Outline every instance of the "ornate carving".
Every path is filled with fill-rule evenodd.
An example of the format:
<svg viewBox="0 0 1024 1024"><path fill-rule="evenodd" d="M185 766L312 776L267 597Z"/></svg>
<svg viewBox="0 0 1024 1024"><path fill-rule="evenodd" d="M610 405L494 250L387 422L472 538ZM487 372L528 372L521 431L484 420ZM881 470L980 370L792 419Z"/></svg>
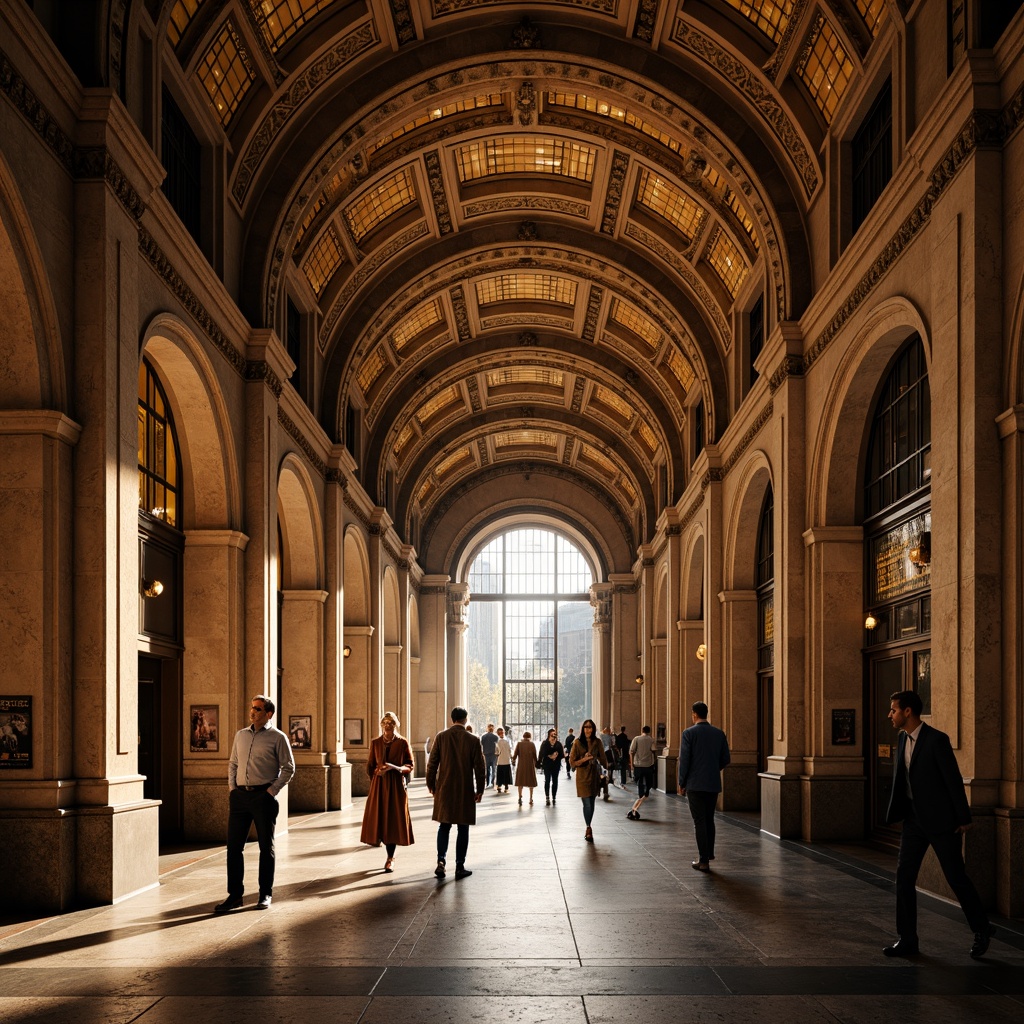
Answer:
<svg viewBox="0 0 1024 1024"><path fill-rule="evenodd" d="M490 461L485 437L481 437L477 439L477 448L480 467L484 467L489 465Z"/></svg>
<svg viewBox="0 0 1024 1024"><path fill-rule="evenodd" d="M264 383L278 401L283 389L283 384L268 362L261 360L248 360L244 372L244 379L248 382Z"/></svg>
<svg viewBox="0 0 1024 1024"><path fill-rule="evenodd" d="M539 343L536 333L530 332L524 332L519 335L518 344L521 347L537 347Z"/></svg>
<svg viewBox="0 0 1024 1024"><path fill-rule="evenodd" d="M325 462L317 453L310 442L303 434L301 430L279 404L277 414L278 422L298 446L305 456L310 465L317 471L320 476L326 477L327 471Z"/></svg>
<svg viewBox="0 0 1024 1024"><path fill-rule="evenodd" d="M304 102L327 81L337 75L359 54L380 42L373 21L368 21L355 28L298 74L265 116L239 161L232 194L239 205L243 204L256 171L269 149L273 140Z"/></svg>
<svg viewBox="0 0 1024 1024"><path fill-rule="evenodd" d="M804 362L802 357L790 354L784 356L780 364L772 374L769 380L770 391L773 395L784 382L790 377L803 378L805 371Z"/></svg>
<svg viewBox="0 0 1024 1024"><path fill-rule="evenodd" d="M416 40L416 31L409 0L390 0L390 6L397 39L400 46Z"/></svg>
<svg viewBox="0 0 1024 1024"><path fill-rule="evenodd" d="M513 32L508 48L512 50L521 50L538 49L542 47L540 32L532 23L528 16L524 16L521 20L519 25Z"/></svg>
<svg viewBox="0 0 1024 1024"><path fill-rule="evenodd" d="M577 413L581 412L582 408L582 403L585 389L586 381L584 377L577 375L574 382L573 393L570 407L572 412Z"/></svg>
<svg viewBox="0 0 1024 1024"><path fill-rule="evenodd" d="M744 63L680 17L676 22L672 37L673 41L703 60L729 81L743 94L760 113L796 166L808 198L814 195L819 183L818 170L814 160L807 150L797 129L767 85L759 80Z"/></svg>
<svg viewBox="0 0 1024 1024"><path fill-rule="evenodd" d="M424 154L424 160L432 202L438 224L439 234L444 235L452 232L453 228L449 207L448 198L444 182L439 156L437 150L430 150Z"/></svg>
<svg viewBox="0 0 1024 1024"><path fill-rule="evenodd" d="M791 46L796 34L797 26L801 24L802 17L809 0L795 0L792 12L783 35L778 44L772 57L763 65L763 69L768 77L774 80Z"/></svg>
<svg viewBox="0 0 1024 1024"><path fill-rule="evenodd" d="M537 240L537 227L535 222L524 221L520 225L517 231L517 240L521 242L533 242Z"/></svg>
<svg viewBox="0 0 1024 1024"><path fill-rule="evenodd" d="M729 472L742 456L753 440L773 415L773 403L769 400L725 461L722 467L723 476Z"/></svg>
<svg viewBox="0 0 1024 1024"><path fill-rule="evenodd" d="M462 285L458 285L449 290L456 323L456 329L459 341L463 343L468 342L472 337L467 305Z"/></svg>
<svg viewBox="0 0 1024 1024"><path fill-rule="evenodd" d="M584 218L588 217L589 209L586 203L556 197L538 196L509 195L481 200L467 204L464 208L464 213L467 218L512 210L537 210L554 212Z"/></svg>
<svg viewBox="0 0 1024 1024"><path fill-rule="evenodd" d="M105 147L75 149L74 157L74 173L77 180L101 179L105 181L126 212L137 222L141 219L146 209L145 203L129 182L128 178Z"/></svg>
<svg viewBox="0 0 1024 1024"><path fill-rule="evenodd" d="M523 82L516 95L515 104L520 126L527 127L534 123L536 115L536 96L534 87L531 82Z"/></svg>
<svg viewBox="0 0 1024 1024"><path fill-rule="evenodd" d="M185 310L239 374L244 376L247 366L246 357L234 347L206 309L180 275L149 233L140 226L138 230L139 250L182 305Z"/></svg>
<svg viewBox="0 0 1024 1024"><path fill-rule="evenodd" d="M73 165L74 149L73 143L14 67L6 53L0 49L0 89L8 98L16 109L20 112L68 171L74 173Z"/></svg>
<svg viewBox="0 0 1024 1024"><path fill-rule="evenodd" d="M592 284L589 296L581 336L583 340L591 343L595 341L601 306L604 292L602 288Z"/></svg>
<svg viewBox="0 0 1024 1024"><path fill-rule="evenodd" d="M474 374L466 378L466 384L470 402L470 406L473 413L478 413L482 411L482 405L480 397L478 379Z"/></svg>
<svg viewBox="0 0 1024 1024"><path fill-rule="evenodd" d="M616 149L610 168L602 222L600 231L609 235L613 234L622 198L622 193L629 164L629 154Z"/></svg>
<svg viewBox="0 0 1024 1024"><path fill-rule="evenodd" d="M643 42L652 43L655 24L656 24L659 0L640 0L636 15L633 34L635 38Z"/></svg>

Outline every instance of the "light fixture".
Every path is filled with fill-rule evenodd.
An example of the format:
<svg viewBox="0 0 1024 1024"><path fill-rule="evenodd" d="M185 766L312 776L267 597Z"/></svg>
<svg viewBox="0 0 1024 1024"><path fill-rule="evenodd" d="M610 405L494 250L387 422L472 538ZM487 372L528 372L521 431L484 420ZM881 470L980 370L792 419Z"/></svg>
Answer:
<svg viewBox="0 0 1024 1024"><path fill-rule="evenodd" d="M343 646L343 654L344 658L348 658L352 654L352 649L350 645L347 644Z"/></svg>
<svg viewBox="0 0 1024 1024"><path fill-rule="evenodd" d="M930 563L930 531L923 531L917 538L913 545L909 548L907 554L910 562L914 565L917 572L922 572L925 566Z"/></svg>
<svg viewBox="0 0 1024 1024"><path fill-rule="evenodd" d="M642 673L636 675L635 680L636 685L641 686L644 684L644 677Z"/></svg>
<svg viewBox="0 0 1024 1024"><path fill-rule="evenodd" d="M878 624L877 620L870 611L866 616L864 622L864 628L869 631L874 630Z"/></svg>
<svg viewBox="0 0 1024 1024"><path fill-rule="evenodd" d="M695 653L698 660L703 662L706 658L707 654L707 648L706 644L701 643L697 648Z"/></svg>
<svg viewBox="0 0 1024 1024"><path fill-rule="evenodd" d="M142 583L142 594L146 597L153 598L159 596L164 591L164 586L161 581L154 579L143 578Z"/></svg>

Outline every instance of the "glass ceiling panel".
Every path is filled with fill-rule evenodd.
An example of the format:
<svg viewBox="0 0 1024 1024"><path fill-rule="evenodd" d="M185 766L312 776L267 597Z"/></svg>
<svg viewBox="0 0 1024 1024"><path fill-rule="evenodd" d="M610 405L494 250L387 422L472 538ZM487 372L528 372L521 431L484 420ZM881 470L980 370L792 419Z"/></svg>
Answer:
<svg viewBox="0 0 1024 1024"><path fill-rule="evenodd" d="M676 153L685 151L681 143L651 123L624 109L592 96L577 93L547 92L545 101L550 105L567 106L619 121L642 132L658 141Z"/></svg>
<svg viewBox="0 0 1024 1024"><path fill-rule="evenodd" d="M654 453L658 447L657 439L653 430L645 420L641 419L638 424L638 431L640 438L650 453Z"/></svg>
<svg viewBox="0 0 1024 1024"><path fill-rule="evenodd" d="M361 196L343 212L355 238L358 242L381 224L387 218L416 202L416 194L410 168L404 168Z"/></svg>
<svg viewBox="0 0 1024 1024"><path fill-rule="evenodd" d="M442 460L436 467L436 476L441 477L460 464L473 460L469 447L461 447Z"/></svg>
<svg viewBox="0 0 1024 1024"><path fill-rule="evenodd" d="M421 426L442 409L454 403L459 397L458 389L454 384L441 391L422 405L416 413L417 418Z"/></svg>
<svg viewBox="0 0 1024 1024"><path fill-rule="evenodd" d="M442 119L466 111L490 107L500 107L505 105L505 97L500 93L493 93L460 100L432 108L396 130L378 139L371 148L371 154L397 138L433 121Z"/></svg>
<svg viewBox="0 0 1024 1024"><path fill-rule="evenodd" d="M499 174L548 174L572 178L589 183L593 177L596 153L594 148L570 140L536 136L503 136L496 138L477 141L455 149L455 158L460 181L464 183Z"/></svg>
<svg viewBox="0 0 1024 1024"><path fill-rule="evenodd" d="M342 182L342 176L339 171L331 180L316 199L313 206L303 220L297 233L296 245L300 244L306 232L320 211L332 198Z"/></svg>
<svg viewBox="0 0 1024 1024"><path fill-rule="evenodd" d="M795 0L724 0L731 6L746 17L775 43L780 42L792 15Z"/></svg>
<svg viewBox="0 0 1024 1024"><path fill-rule="evenodd" d="M338 236L334 227L330 225L313 247L303 267L304 272L311 286L319 297L324 288L339 266L344 260Z"/></svg>
<svg viewBox="0 0 1024 1024"><path fill-rule="evenodd" d="M705 181L722 196L722 200L734 213L749 237L755 249L759 251L759 243L755 226L745 207L740 201L737 195L728 185L718 172L709 165L706 169L704 175Z"/></svg>
<svg viewBox="0 0 1024 1024"><path fill-rule="evenodd" d="M688 392L695 378L695 374L688 360L675 349L671 349L665 361L668 368L679 382L684 393Z"/></svg>
<svg viewBox="0 0 1024 1024"><path fill-rule="evenodd" d="M443 317L440 300L434 299L420 305L408 316L400 322L393 332L391 338L396 351L400 353L411 340L432 326L442 321Z"/></svg>
<svg viewBox="0 0 1024 1024"><path fill-rule="evenodd" d="M488 388L512 385L536 384L558 388L563 388L564 375L562 371L539 367L510 367L489 372L486 376L486 381Z"/></svg>
<svg viewBox="0 0 1024 1024"><path fill-rule="evenodd" d="M492 303L525 300L543 301L571 305L575 304L577 284L574 280L556 275L528 272L513 272L484 279L475 283L478 304L482 306Z"/></svg>
<svg viewBox="0 0 1024 1024"><path fill-rule="evenodd" d="M645 168L641 170L638 189L637 202L668 221L681 232L688 241L693 239L701 224L705 211L701 205L666 179Z"/></svg>
<svg viewBox="0 0 1024 1024"><path fill-rule="evenodd" d="M495 448L512 447L539 447L555 449L557 442L556 435L552 432L534 429L522 429L510 431L500 432L495 435Z"/></svg>
<svg viewBox="0 0 1024 1024"><path fill-rule="evenodd" d="M167 28L167 36L172 45L176 47L183 36L192 18L197 12L204 0L176 0L169 18Z"/></svg>
<svg viewBox="0 0 1024 1024"><path fill-rule="evenodd" d="M321 11L330 6L335 0L260 0L254 7L254 12L270 48L275 52L308 21Z"/></svg>
<svg viewBox="0 0 1024 1024"><path fill-rule="evenodd" d="M227 21L216 39L202 59L197 69L197 75L210 97L223 127L227 126L255 78L255 72L250 65L238 36L231 22Z"/></svg>
<svg viewBox="0 0 1024 1024"><path fill-rule="evenodd" d="M388 364L387 359L382 346L377 346L363 362L358 372L357 377L358 384L365 396Z"/></svg>
<svg viewBox="0 0 1024 1024"><path fill-rule="evenodd" d="M707 260L734 299L747 272L745 261L737 247L725 232L719 228L716 236L709 249Z"/></svg>
<svg viewBox="0 0 1024 1024"><path fill-rule="evenodd" d="M591 445L584 444L582 447L582 457L605 472L610 477L614 477L617 472L615 465L604 453Z"/></svg>
<svg viewBox="0 0 1024 1024"><path fill-rule="evenodd" d="M632 304L616 297L612 302L610 314L611 319L644 341L653 350L657 349L661 342L663 335L655 323Z"/></svg>
<svg viewBox="0 0 1024 1024"><path fill-rule="evenodd" d="M596 386L594 393L595 400L610 409L627 421L631 419L634 411L629 402L610 389L602 386Z"/></svg>
<svg viewBox="0 0 1024 1024"><path fill-rule="evenodd" d="M847 54L837 34L827 19L819 15L811 35L811 45L803 65L798 68L798 74L809 90L815 102L825 118L826 122L830 123L835 110L853 74L853 63Z"/></svg>
<svg viewBox="0 0 1024 1024"><path fill-rule="evenodd" d="M411 423L406 423L395 443L392 450L396 458L400 457L402 452L413 437L415 432Z"/></svg>
<svg viewBox="0 0 1024 1024"><path fill-rule="evenodd" d="M856 6L863 19L866 26L873 36L877 36L886 12L885 8L886 0L856 0Z"/></svg>

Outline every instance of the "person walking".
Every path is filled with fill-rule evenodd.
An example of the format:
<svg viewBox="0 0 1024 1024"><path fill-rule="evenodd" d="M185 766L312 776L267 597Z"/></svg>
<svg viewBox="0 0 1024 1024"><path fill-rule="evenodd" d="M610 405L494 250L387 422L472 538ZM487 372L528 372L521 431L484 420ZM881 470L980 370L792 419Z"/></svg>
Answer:
<svg viewBox="0 0 1024 1024"><path fill-rule="evenodd" d="M948 736L921 721L922 701L918 693L907 690L891 694L889 716L894 729L900 730L893 768L893 785L885 823L903 822L896 872L896 941L882 950L887 957L908 957L918 954L916 879L929 845L933 849L946 880L958 900L975 938L968 955L976 959L986 955L994 931L978 894L966 871L962 854L962 836L973 826L962 775Z"/></svg>
<svg viewBox="0 0 1024 1024"><path fill-rule="evenodd" d="M546 738L542 741L538 754L538 758L544 772L546 805L555 804L562 762L565 756L565 750L557 735L557 730L553 728L548 730Z"/></svg>
<svg viewBox="0 0 1024 1024"><path fill-rule="evenodd" d="M407 779L413 768L413 757L408 741L398 733L400 722L396 714L386 710L380 721L381 735L371 741L366 769L371 781L362 822L361 841L371 846L385 845L386 859L383 870L387 873L392 873L396 847L413 845L414 840L407 794Z"/></svg>
<svg viewBox="0 0 1024 1024"><path fill-rule="evenodd" d="M217 914L229 912L243 905L244 883L244 847L251 825L255 824L260 853L258 874L259 894L256 909L265 910L271 907L275 869L274 829L279 812L278 796L294 775L295 765L288 737L269 723L276 709L274 702L267 696L257 695L250 701L250 725L235 734L228 766L229 810L227 842L227 898L214 908Z"/></svg>
<svg viewBox="0 0 1024 1024"><path fill-rule="evenodd" d="M655 764L654 744L650 725L644 725L640 734L631 741L628 755L630 768L637 785L637 798L626 816L631 820L640 820L639 809L648 797L653 787Z"/></svg>
<svg viewBox="0 0 1024 1024"><path fill-rule="evenodd" d="M446 871L446 859L452 825L457 826L455 879L461 879L473 874L465 865L469 840L469 827L476 823L476 805L482 798L485 781L485 766L482 748L477 737L466 731L467 709L455 706L450 713L452 725L435 737L427 767L426 782L428 790L434 797L432 820L438 821L436 878L444 878Z"/></svg>
<svg viewBox="0 0 1024 1024"><path fill-rule="evenodd" d="M620 771L620 785L625 788L627 781L627 776L630 770L629 761L630 739L627 734L625 725L621 725L619 733L615 737L614 741L617 757L617 761Z"/></svg>
<svg viewBox="0 0 1024 1024"><path fill-rule="evenodd" d="M588 718L582 724L579 738L575 740L570 755L570 761L576 772L576 786L577 796L582 800L583 812L586 828L584 839L588 842L593 842L592 821L597 796L601 783L601 769L607 767L603 743L599 737L596 725L593 720Z"/></svg>
<svg viewBox="0 0 1024 1024"><path fill-rule="evenodd" d="M532 734L528 731L524 731L522 738L517 745L512 758L516 768L515 781L518 791L518 803L520 807L523 802L523 787L529 788L529 805L533 805L533 792L537 785L537 776L536 772L537 750L532 741Z"/></svg>
<svg viewBox="0 0 1024 1024"><path fill-rule="evenodd" d="M730 753L725 733L708 722L708 705L700 700L692 705L692 725L682 733L678 761L678 793L686 796L693 821L699 856L690 866L705 873L710 871L710 862L715 856L715 824L714 817L718 794L722 791L721 772L730 762Z"/></svg>
<svg viewBox="0 0 1024 1024"><path fill-rule="evenodd" d="M498 727L497 731L498 739L496 750L496 766L497 770L495 792L501 791L502 786L506 794L513 782L512 771L512 748L502 727Z"/></svg>
<svg viewBox="0 0 1024 1024"><path fill-rule="evenodd" d="M571 767L569 754L576 739L573 728L569 727L564 744L565 756L565 764L567 779L571 779Z"/></svg>
<svg viewBox="0 0 1024 1024"><path fill-rule="evenodd" d="M486 787L490 788L496 782L497 766L497 754L498 736L495 732L495 727L494 723L487 723L485 734L481 735L480 740L485 759L486 773Z"/></svg>

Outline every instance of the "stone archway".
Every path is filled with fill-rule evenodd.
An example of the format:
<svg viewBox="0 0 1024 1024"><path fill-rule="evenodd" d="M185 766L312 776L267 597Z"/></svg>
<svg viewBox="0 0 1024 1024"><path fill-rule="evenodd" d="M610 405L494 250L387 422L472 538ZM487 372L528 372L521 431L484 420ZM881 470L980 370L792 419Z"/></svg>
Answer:
<svg viewBox="0 0 1024 1024"><path fill-rule="evenodd" d="M348 759L358 765L365 760L371 735L376 735L375 730L381 714L380 699L371 682L373 626L370 620L371 591L370 562L365 540L357 527L350 526L345 529L343 543L344 573L343 621L344 625L342 742ZM364 795L368 790L368 781L365 772L357 769L352 774L352 795Z"/></svg>

